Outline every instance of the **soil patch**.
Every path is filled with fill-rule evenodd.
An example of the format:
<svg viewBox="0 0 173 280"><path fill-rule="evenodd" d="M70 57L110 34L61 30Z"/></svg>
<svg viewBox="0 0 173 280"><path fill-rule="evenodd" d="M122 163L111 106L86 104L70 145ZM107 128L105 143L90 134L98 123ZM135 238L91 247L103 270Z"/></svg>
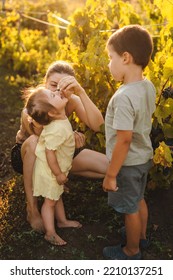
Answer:
<svg viewBox="0 0 173 280"><path fill-rule="evenodd" d="M22 176L16 174L11 168L10 155L11 149L15 142L15 134L19 127L20 113L22 106L17 88L13 87L6 88L6 84L0 83L0 117L1 121L0 154L0 259L4 260L35 259L42 260L57 259L62 260L98 259L103 259L102 253L103 247L121 242L121 238L118 231L123 224L123 220L122 216L116 215L112 208L107 206L107 194L102 191L102 180L91 180L87 178L70 177L71 190L69 194L64 194L64 201L67 214L70 218L79 220L84 226L80 229L57 229L58 233L69 243L62 248L54 246L46 242L41 234L34 232L30 227L26 220L26 207L24 189ZM173 259L173 221L172 217L173 209L173 188L167 189L157 189L153 191L146 190L146 199L149 209L148 237L150 238L151 244L147 251L143 251L143 258L150 260L156 259L161 260L166 260ZM41 198L39 202L41 207L42 202Z"/></svg>

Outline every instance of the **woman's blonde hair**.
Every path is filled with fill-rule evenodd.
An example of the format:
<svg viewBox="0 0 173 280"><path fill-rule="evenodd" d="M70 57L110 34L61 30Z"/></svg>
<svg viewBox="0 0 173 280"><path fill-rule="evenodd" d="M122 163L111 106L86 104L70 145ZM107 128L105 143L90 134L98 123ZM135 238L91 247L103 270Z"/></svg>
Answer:
<svg viewBox="0 0 173 280"><path fill-rule="evenodd" d="M75 78L75 72L73 68L70 63L63 61L59 60L54 62L49 66L49 68L47 70L46 74L44 78L44 83L46 83L50 76L55 73L63 74L67 74L71 76L74 76Z"/></svg>

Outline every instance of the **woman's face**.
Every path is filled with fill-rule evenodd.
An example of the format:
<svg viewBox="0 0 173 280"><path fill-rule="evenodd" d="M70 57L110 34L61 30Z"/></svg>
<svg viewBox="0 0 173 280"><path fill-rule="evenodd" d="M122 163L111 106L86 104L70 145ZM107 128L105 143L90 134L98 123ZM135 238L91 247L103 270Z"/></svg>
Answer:
<svg viewBox="0 0 173 280"><path fill-rule="evenodd" d="M52 91L56 91L57 89L58 84L61 79L66 76L68 75L64 73L58 73L54 72L56 73L52 73L47 80L45 85L47 89L51 90Z"/></svg>

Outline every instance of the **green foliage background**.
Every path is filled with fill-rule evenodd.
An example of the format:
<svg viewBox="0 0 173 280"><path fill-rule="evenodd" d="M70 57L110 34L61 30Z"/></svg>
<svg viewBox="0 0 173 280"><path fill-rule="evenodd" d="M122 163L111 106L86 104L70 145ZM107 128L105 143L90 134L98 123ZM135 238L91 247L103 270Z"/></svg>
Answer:
<svg viewBox="0 0 173 280"><path fill-rule="evenodd" d="M15 84L21 89L24 87L37 84L41 82L47 68L52 61L62 59L73 63L78 81L82 84L88 94L104 115L109 99L115 91L118 86L112 78L107 67L108 63L108 58L105 50L106 42L108 38L116 28L131 24L139 24L147 28L152 35L154 42L154 51L151 62L145 70L145 76L149 78L155 85L157 92L156 109L153 119L153 124L152 139L155 151L155 163L151 173L150 187L153 188L157 186L169 187L173 179L172 156L172 152L169 146L165 145L169 139L169 145L171 139L173 147L173 98L164 99L162 95L163 90L167 87L173 85L173 3L167 0L163 1L159 0L149 1L140 0L132 1L121 1L87 0L85 5L69 14L68 4L73 2L48 0L50 1L12 1L6 1L5 9L0 12L0 69L5 79L11 84ZM95 134L80 123L77 117L73 113L72 120L74 125L86 134L88 147L104 152L105 147L104 131ZM27 16L36 18L40 20L48 22L50 25L33 20ZM69 24L58 21L56 17L60 17L69 21ZM66 29L59 27L63 25Z"/></svg>

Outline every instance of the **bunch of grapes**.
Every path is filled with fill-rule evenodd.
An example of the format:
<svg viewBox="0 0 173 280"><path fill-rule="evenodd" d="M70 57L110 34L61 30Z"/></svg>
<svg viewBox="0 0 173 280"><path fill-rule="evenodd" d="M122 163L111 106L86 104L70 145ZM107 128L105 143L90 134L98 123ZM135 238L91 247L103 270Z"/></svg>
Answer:
<svg viewBox="0 0 173 280"><path fill-rule="evenodd" d="M165 88L162 93L162 95L165 99L170 98L172 98L173 100L173 89L170 85L169 87Z"/></svg>

